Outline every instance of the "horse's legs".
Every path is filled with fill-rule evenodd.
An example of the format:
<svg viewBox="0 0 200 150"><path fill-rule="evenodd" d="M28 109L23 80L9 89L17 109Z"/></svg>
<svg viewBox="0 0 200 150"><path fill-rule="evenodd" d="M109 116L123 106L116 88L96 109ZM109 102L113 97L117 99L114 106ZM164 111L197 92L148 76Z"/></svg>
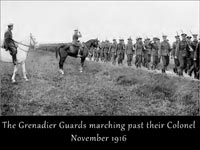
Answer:
<svg viewBox="0 0 200 150"><path fill-rule="evenodd" d="M63 65L67 57L60 57L59 66L59 71L62 73L60 74L64 74Z"/></svg>
<svg viewBox="0 0 200 150"><path fill-rule="evenodd" d="M12 81L13 83L16 82L15 77L16 73L18 69L18 66L16 65L14 65L14 69L12 77Z"/></svg>
<svg viewBox="0 0 200 150"><path fill-rule="evenodd" d="M80 72L83 72L83 68L85 59L85 57L82 57L81 59L81 63Z"/></svg>
<svg viewBox="0 0 200 150"><path fill-rule="evenodd" d="M26 75L27 74L26 71L25 62L22 63L22 68L23 76L26 82L27 80L28 82L28 79Z"/></svg>

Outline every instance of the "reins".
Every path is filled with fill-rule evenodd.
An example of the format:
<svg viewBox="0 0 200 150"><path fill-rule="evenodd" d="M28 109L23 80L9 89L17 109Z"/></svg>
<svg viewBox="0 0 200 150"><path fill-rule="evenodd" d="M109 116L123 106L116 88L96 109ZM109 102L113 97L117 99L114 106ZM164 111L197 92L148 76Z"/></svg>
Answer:
<svg viewBox="0 0 200 150"><path fill-rule="evenodd" d="M19 47L18 46L19 50L25 51L23 52L28 52L30 50L25 50Z"/></svg>
<svg viewBox="0 0 200 150"><path fill-rule="evenodd" d="M27 47L31 47L32 46L28 45L18 42L15 41L16 43Z"/></svg>
<svg viewBox="0 0 200 150"><path fill-rule="evenodd" d="M17 44L25 46L31 48L31 45L27 45L20 42L15 41ZM18 46L19 50L25 51L23 52L28 52L30 50L25 50L19 47Z"/></svg>

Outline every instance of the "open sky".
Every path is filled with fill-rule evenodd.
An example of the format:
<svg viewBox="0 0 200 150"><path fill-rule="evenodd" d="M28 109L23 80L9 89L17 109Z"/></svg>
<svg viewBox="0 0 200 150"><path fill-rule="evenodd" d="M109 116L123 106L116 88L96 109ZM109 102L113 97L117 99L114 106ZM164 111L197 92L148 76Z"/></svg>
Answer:
<svg viewBox="0 0 200 150"><path fill-rule="evenodd" d="M177 30L181 34L181 29L188 34L190 34L190 30L194 33L199 34L199 9L200 1L124 1L49 1L1 1L1 40L3 37L4 33L7 29L7 23L14 23L14 27L13 34L15 39L19 40L32 33L39 43L64 42L70 42L74 31L77 27L81 31L82 35L81 41L86 41L92 38L98 38L101 40L117 38L122 38L126 39L130 36L134 39L138 36L145 38L146 36L151 37L156 36L161 37L164 32L172 43Z"/></svg>

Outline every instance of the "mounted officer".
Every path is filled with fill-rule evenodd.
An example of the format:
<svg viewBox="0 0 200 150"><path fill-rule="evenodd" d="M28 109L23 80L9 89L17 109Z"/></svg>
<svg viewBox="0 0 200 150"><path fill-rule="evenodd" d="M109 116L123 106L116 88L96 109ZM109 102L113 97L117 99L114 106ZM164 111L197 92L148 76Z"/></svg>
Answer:
<svg viewBox="0 0 200 150"><path fill-rule="evenodd" d="M80 52L81 54L82 45L78 39L82 37L81 33L79 33L81 32L77 30L79 29L75 29L74 32L72 44L80 49L78 49L78 53L77 57L81 57L81 55Z"/></svg>
<svg viewBox="0 0 200 150"><path fill-rule="evenodd" d="M8 26L8 30L6 31L4 35L4 39L3 48L5 48L7 52L8 49L11 55L13 60L13 64L16 65L17 63L17 57L16 59L17 51L17 45L16 45L14 40L13 39L12 32L14 24L13 26L13 24L9 24Z"/></svg>

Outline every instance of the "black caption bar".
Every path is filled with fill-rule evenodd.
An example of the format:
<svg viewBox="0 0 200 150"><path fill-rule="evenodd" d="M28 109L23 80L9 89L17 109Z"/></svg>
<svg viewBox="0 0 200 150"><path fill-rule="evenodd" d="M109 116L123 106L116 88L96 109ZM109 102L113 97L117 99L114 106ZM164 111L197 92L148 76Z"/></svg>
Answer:
<svg viewBox="0 0 200 150"><path fill-rule="evenodd" d="M98 143L121 144L129 144L138 141L148 139L158 139L162 136L163 137L171 137L169 138L178 137L183 137L191 138L195 136L199 137L200 133L200 122L199 117L170 117L166 116L162 117L135 117L121 116L111 117L105 116L101 117L97 116L69 116L65 117L57 116L33 117L8 117L0 117L0 131L1 135L5 141L14 141L18 140L40 142L57 143L68 143L72 144L93 143L98 144Z"/></svg>

